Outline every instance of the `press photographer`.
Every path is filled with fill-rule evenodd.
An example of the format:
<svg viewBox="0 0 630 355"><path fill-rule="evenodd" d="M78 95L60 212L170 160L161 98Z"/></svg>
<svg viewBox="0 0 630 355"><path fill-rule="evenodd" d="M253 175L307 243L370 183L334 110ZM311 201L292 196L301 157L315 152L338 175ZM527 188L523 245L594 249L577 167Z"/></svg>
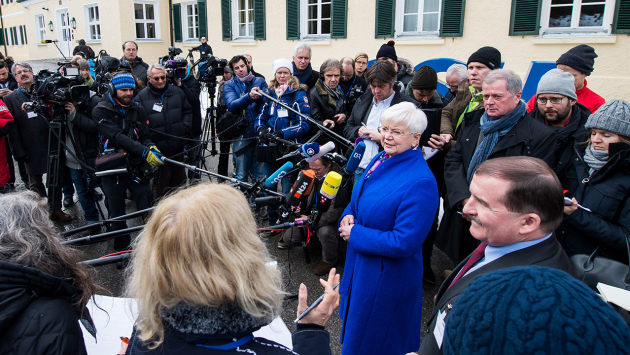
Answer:
<svg viewBox="0 0 630 355"><path fill-rule="evenodd" d="M167 84L167 72L161 64L154 64L149 67L148 74L148 86L137 94L136 102L144 108L148 116L151 141L155 143L161 153L170 158L182 162L184 161L184 148L188 142L187 138L191 137L192 119L192 109L183 90L176 86ZM164 196L167 192L184 184L186 180L185 167L173 164L167 164L159 169L155 182L157 199Z"/></svg>
<svg viewBox="0 0 630 355"><path fill-rule="evenodd" d="M190 52L195 51L199 51L201 55L202 58L207 56L209 55L213 55L212 48L207 44L207 40L206 37L201 37L201 43L199 46L190 48L189 49Z"/></svg>
<svg viewBox="0 0 630 355"><path fill-rule="evenodd" d="M134 101L135 80L133 76L126 72L117 72L112 75L112 80L109 91L93 110L92 117L98 124L98 129L101 136L101 148L104 157L116 162L109 168L127 168L130 172L108 175L101 178L103 190L106 196L110 218L117 217L125 214L125 200L127 188L129 189L138 210L147 209L151 204L152 200L149 179L143 172L150 168L142 169L141 164L145 161L153 168L164 164L161 158L162 154L150 139L149 120L147 113L143 107ZM128 249L130 242L130 235L114 238L114 250ZM113 224L115 230L127 228L125 221ZM100 164L97 160L97 171Z"/></svg>
<svg viewBox="0 0 630 355"><path fill-rule="evenodd" d="M368 91L368 82L361 76L357 76L355 73L355 61L349 57L345 57L340 60L343 68L341 79L339 86L344 96L344 103L349 116L350 115L355 104L359 97Z"/></svg>

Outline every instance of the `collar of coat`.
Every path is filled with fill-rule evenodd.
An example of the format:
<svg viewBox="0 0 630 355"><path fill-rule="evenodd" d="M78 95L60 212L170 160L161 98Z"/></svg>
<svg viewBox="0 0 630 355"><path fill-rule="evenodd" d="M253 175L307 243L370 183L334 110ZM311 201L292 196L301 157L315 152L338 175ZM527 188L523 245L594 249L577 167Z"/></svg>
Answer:
<svg viewBox="0 0 630 355"><path fill-rule="evenodd" d="M335 100L330 96L326 90L323 85L325 85L320 81L322 80L318 80L315 85L315 87L317 91L320 96L326 96L328 105L335 109L336 111L337 106Z"/></svg>

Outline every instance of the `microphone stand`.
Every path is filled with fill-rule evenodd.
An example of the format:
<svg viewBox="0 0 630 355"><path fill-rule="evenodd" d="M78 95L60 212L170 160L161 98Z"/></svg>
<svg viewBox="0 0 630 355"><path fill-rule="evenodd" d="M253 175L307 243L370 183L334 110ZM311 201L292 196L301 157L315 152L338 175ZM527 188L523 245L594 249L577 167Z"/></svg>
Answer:
<svg viewBox="0 0 630 355"><path fill-rule="evenodd" d="M63 241L61 244L66 245L72 245L74 244L83 245L96 243L104 241L110 238L118 237L126 234L142 230L145 226L143 225L119 230L104 233L92 236Z"/></svg>
<svg viewBox="0 0 630 355"><path fill-rule="evenodd" d="M80 265L85 265L95 267L126 261L126 260L130 260L134 252L127 252L122 254L90 260L83 261L78 263Z"/></svg>
<svg viewBox="0 0 630 355"><path fill-rule="evenodd" d="M134 212L117 217L116 217L80 227L70 230L61 232L60 235L63 236L74 234L80 232L91 229L98 225L101 226L105 225L110 222L114 222L118 221L131 219L133 218L140 217L149 212L153 211L155 207L151 207L146 209Z"/></svg>
<svg viewBox="0 0 630 355"><path fill-rule="evenodd" d="M353 148L353 143L324 126L319 123L310 117L303 114L289 106L281 101L274 98L268 95L261 91L256 91L264 97L270 100L287 109L313 124L317 126L319 129L338 141L347 148Z"/></svg>

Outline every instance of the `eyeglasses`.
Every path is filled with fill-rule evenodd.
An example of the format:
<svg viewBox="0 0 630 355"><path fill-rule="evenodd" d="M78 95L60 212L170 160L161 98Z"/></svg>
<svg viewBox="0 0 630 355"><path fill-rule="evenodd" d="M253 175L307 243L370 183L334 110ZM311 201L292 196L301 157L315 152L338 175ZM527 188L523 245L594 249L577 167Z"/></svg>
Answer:
<svg viewBox="0 0 630 355"><path fill-rule="evenodd" d="M389 133L395 138L399 138L403 136L411 135L416 134L413 132L409 133L405 133L395 130L391 130L385 127L379 127L378 130L381 134L386 135Z"/></svg>
<svg viewBox="0 0 630 355"><path fill-rule="evenodd" d="M278 71L277 73L276 71L276 75L287 76L292 74L289 72L282 72Z"/></svg>
<svg viewBox="0 0 630 355"><path fill-rule="evenodd" d="M26 70L21 70L14 73L17 75L19 75L32 72L31 70L25 69Z"/></svg>
<svg viewBox="0 0 630 355"><path fill-rule="evenodd" d="M553 97L548 99L546 98L539 98L536 100L538 104L546 105L549 100L552 104L559 104L563 102L564 97Z"/></svg>
<svg viewBox="0 0 630 355"><path fill-rule="evenodd" d="M153 77L152 76L153 80L158 81L164 81L166 80L166 76L163 76L159 77Z"/></svg>

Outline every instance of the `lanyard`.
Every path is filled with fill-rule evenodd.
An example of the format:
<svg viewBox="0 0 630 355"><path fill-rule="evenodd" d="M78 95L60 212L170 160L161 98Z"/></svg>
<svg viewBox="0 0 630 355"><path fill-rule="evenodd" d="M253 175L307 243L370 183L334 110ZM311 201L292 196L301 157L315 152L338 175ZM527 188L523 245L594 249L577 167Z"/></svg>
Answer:
<svg viewBox="0 0 630 355"><path fill-rule="evenodd" d="M254 338L253 334L250 333L250 334L242 338L226 344L217 346L213 346L201 344L194 344L198 347L199 347L216 350L232 350L237 348L249 342Z"/></svg>
<svg viewBox="0 0 630 355"><path fill-rule="evenodd" d="M26 100L26 101L30 101L30 95L28 96L22 92L21 88L18 88L19 91Z"/></svg>
<svg viewBox="0 0 630 355"><path fill-rule="evenodd" d="M353 82L349 88L348 92L347 93L343 93L343 90L340 85L339 87L340 91L344 94L344 99L347 98L348 93L349 94L353 87L356 81L356 75L354 75L354 79Z"/></svg>
<svg viewBox="0 0 630 355"><path fill-rule="evenodd" d="M162 106L163 104L165 94L168 92L168 83L165 91L163 94L162 93L160 105Z"/></svg>

